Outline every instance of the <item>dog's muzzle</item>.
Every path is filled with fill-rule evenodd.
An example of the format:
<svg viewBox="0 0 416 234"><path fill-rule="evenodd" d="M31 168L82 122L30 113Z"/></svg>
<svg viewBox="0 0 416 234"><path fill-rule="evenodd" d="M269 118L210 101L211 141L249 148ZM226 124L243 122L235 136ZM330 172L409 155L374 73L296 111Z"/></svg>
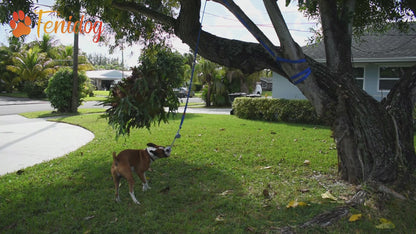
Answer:
<svg viewBox="0 0 416 234"><path fill-rule="evenodd" d="M164 151L168 158L170 155L171 151L171 147L166 147L164 150Z"/></svg>

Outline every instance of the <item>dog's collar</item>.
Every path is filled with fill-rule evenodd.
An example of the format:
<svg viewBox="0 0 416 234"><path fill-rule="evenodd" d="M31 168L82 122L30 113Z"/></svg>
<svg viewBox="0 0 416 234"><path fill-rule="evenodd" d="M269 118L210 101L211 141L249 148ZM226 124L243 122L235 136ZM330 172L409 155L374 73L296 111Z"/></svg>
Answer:
<svg viewBox="0 0 416 234"><path fill-rule="evenodd" d="M156 149L152 147L148 147L147 149L146 147L146 151L147 151L152 162L156 160L157 158L158 160L158 157L154 155L151 151L152 150L156 150Z"/></svg>

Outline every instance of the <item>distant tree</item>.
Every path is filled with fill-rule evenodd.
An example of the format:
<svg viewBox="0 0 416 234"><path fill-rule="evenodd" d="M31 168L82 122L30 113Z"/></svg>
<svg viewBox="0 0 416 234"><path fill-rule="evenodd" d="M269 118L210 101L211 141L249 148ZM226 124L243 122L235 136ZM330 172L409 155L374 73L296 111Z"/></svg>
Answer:
<svg viewBox="0 0 416 234"><path fill-rule="evenodd" d="M57 67L73 67L73 62L74 48L71 44L66 46L60 46L58 47L56 56L54 60L54 65ZM78 56L78 69L81 71L93 70L93 66L89 61L85 53L80 53Z"/></svg>
<svg viewBox="0 0 416 234"><path fill-rule="evenodd" d="M14 53L15 52L19 52L23 49L24 45L24 39L23 37L17 38L13 36L11 36L8 38L9 48L10 52Z"/></svg>
<svg viewBox="0 0 416 234"><path fill-rule="evenodd" d="M94 69L99 70L104 69L109 70L107 69L125 70L125 69L122 64L121 64L117 58L109 58L101 54L88 54L87 56L88 60L94 67Z"/></svg>
<svg viewBox="0 0 416 234"><path fill-rule="evenodd" d="M40 51L44 53L46 53L47 57L54 59L57 57L57 46L59 43L59 41L49 34L44 33L41 40L34 41L34 42L32 46L36 46L39 47Z"/></svg>
<svg viewBox="0 0 416 234"><path fill-rule="evenodd" d="M35 47L25 51L19 53L15 53L13 59L13 65L7 66L7 69L17 74L21 81L35 81L44 79L55 70L50 66L52 60L48 58L45 53L41 53L39 47Z"/></svg>
<svg viewBox="0 0 416 234"><path fill-rule="evenodd" d="M7 69L17 75L16 80L20 81L25 83L25 90L28 94L28 96L33 98L45 96L43 92L47 85L47 81L49 77L55 70L52 66L52 60L46 56L46 53L42 53L38 46L36 46L30 49L13 54L13 65L8 65Z"/></svg>
<svg viewBox="0 0 416 234"><path fill-rule="evenodd" d="M13 54L9 48L10 47L2 46L0 48L0 91L3 91L3 88L7 93L11 93L16 85L20 83L20 77L18 76L14 73L7 69L7 66L13 65Z"/></svg>
<svg viewBox="0 0 416 234"><path fill-rule="evenodd" d="M220 67L219 68L218 64L212 62L206 59L200 58L195 69L195 70L197 77L202 84L206 85L206 89L205 100L206 106L209 107L211 106L211 99L213 88L214 81Z"/></svg>

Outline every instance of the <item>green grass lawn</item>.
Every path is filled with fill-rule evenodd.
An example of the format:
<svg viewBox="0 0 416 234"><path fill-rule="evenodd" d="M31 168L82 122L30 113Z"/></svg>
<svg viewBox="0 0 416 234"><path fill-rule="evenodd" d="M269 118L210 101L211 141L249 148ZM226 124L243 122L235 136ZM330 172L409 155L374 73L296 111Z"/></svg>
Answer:
<svg viewBox="0 0 416 234"><path fill-rule="evenodd" d="M94 132L95 139L85 146L63 157L25 169L20 175L13 173L0 177L0 233L53 233L212 233L277 232L279 227L301 224L318 214L340 205L354 194L356 188L337 179L337 162L335 146L329 129L321 126L299 125L243 120L234 116L187 114L181 133L182 137L177 139L170 158L158 160L152 164L152 171L146 173L152 190L141 192L141 184L136 176L135 194L142 205L135 205L130 198L126 181L122 180L120 191L121 203L114 202L114 188L110 172L113 151L119 152L127 148L144 148L148 142L164 145L170 144L178 128L180 116L166 124L154 127L149 130L134 130L130 137L115 139L115 133L98 114L88 114L61 118L58 120L82 126ZM297 232L376 233L381 231L374 227L380 223L379 218L390 219L395 225L394 233L416 233L415 214L416 205L412 202L401 202L391 201L382 210L369 204L360 210L352 210L353 213L362 213L364 218L355 222L348 222L348 216L336 225L326 228L314 228ZM320 195L329 190L339 201L323 200ZM290 201L302 201L309 205L301 207L286 208ZM309 166L303 163L309 159Z"/></svg>
<svg viewBox="0 0 416 234"><path fill-rule="evenodd" d="M54 111L53 112L49 111L43 111L31 112L20 114L23 116L27 118L48 118L66 116L72 116L85 114L104 113L106 109L104 108L79 108L77 113L62 113Z"/></svg>

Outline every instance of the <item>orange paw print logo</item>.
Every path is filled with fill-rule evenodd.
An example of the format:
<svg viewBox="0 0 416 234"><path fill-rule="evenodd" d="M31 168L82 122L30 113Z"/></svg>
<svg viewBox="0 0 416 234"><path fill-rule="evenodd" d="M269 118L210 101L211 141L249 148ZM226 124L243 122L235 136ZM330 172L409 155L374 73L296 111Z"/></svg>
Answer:
<svg viewBox="0 0 416 234"><path fill-rule="evenodd" d="M14 36L18 38L19 37L23 35L28 35L31 31L30 27L29 26L32 22L32 21L29 16L25 16L25 14L23 11L19 10L18 12L13 12L13 18L10 22L9 24L12 29L12 32Z"/></svg>

